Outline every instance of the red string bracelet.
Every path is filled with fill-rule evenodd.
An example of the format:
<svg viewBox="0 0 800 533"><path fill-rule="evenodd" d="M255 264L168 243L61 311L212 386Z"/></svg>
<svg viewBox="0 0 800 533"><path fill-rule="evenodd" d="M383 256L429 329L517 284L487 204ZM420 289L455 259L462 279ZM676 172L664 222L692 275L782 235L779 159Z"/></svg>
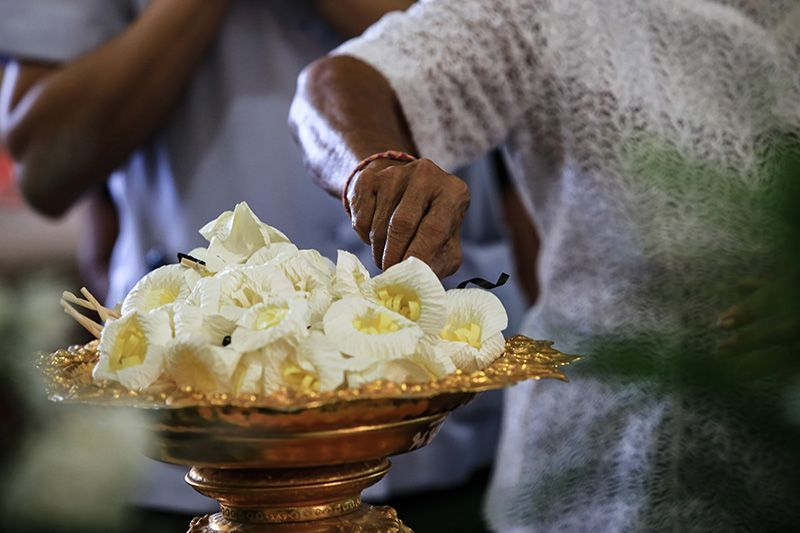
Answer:
<svg viewBox="0 0 800 533"><path fill-rule="evenodd" d="M347 192L352 181L356 175L374 161L380 159L388 159L405 162L411 162L417 159L415 156L405 152L393 150L387 150L387 151L375 153L367 157L358 163L347 179L343 188L341 197L343 206L349 217L351 214L347 200Z"/></svg>

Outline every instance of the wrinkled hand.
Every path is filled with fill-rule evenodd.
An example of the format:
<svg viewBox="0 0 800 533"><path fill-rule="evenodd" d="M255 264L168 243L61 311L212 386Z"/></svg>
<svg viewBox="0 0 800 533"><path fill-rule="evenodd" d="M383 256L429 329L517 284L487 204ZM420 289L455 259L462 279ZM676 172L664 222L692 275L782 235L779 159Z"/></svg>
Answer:
<svg viewBox="0 0 800 533"><path fill-rule="evenodd" d="M453 274L461 264L460 226L470 202L469 188L461 179L444 171L428 159L421 159L407 163L385 160L378 160L370 164L351 181L346 196L350 208L353 227L363 241L371 246L374 260L380 268L385 269L412 255L427 263L440 278Z"/></svg>

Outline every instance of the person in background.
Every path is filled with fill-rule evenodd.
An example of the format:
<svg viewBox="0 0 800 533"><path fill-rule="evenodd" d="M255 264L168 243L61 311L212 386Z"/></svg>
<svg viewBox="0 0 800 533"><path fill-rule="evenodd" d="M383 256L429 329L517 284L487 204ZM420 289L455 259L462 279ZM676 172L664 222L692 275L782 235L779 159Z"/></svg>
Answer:
<svg viewBox="0 0 800 533"><path fill-rule="evenodd" d="M29 204L48 216L60 216L83 197L91 197L91 216L82 254L94 280L102 278L104 261L110 256L107 302L114 305L144 273L203 243L196 229L244 199L260 217L284 231L302 248L315 248L335 260L337 249L360 250L364 260L370 255L341 216L341 206L332 205L324 193L305 182L301 156L285 123L298 74L304 65L326 53L345 37L356 35L390 9L405 9L411 2L398 0L290 2L262 0L82 0L68 4L51 1L28 3L0 0L0 51L14 59L5 66L0 103L0 128L19 167L19 185ZM491 461L499 429L499 395L487 395L452 418L427 450L396 459L391 475L372 493L377 497L424 489L449 487L467 480L475 469ZM465 170L462 176L474 185L474 215L465 231L465 264L456 279L495 275L512 268L508 244L504 243L503 212L497 159L485 158ZM142 491L139 502L195 510L204 501L183 483L179 469L161 467L158 483ZM526 303L520 288L513 282L498 290L514 325Z"/></svg>
<svg viewBox="0 0 800 533"><path fill-rule="evenodd" d="M500 448L486 509L492 528L501 531L719 531L790 531L800 524L799 449L778 421L786 411L781 394L769 388L798 373L797 301L786 309L770 299L738 305L737 282L754 274L794 260L798 233L786 232L791 217L797 222L797 196L789 209L773 209L798 179L797 165L776 162L796 160L800 138L800 6L796 1L716 0L602 0L442 0L419 3L404 13L391 15L303 72L290 117L314 178L334 196L346 199L355 230L370 246L382 269L412 255L427 261L442 277L456 271L461 259L461 230L471 190L452 170L501 144L526 209L542 232L537 268L542 291L521 332L536 338L556 340L560 350L587 356L568 370L572 383L528 382L509 389ZM786 361L769 376L738 374L727 384L721 378L744 357L777 355ZM378 157L348 180L358 163L388 150L401 151L417 159ZM728 336L718 348L717 320ZM768 353L742 353L748 347L770 348ZM797 296L797 278L783 290Z"/></svg>

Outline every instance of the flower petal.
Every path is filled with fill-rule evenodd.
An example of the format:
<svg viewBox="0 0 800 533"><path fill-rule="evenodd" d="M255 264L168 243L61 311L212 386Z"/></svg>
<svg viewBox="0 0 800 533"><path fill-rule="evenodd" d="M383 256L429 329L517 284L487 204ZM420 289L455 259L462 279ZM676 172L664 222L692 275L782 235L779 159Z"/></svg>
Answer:
<svg viewBox="0 0 800 533"><path fill-rule="evenodd" d="M139 280L128 294L122 303L121 314L127 314L133 311L147 312L186 298L190 292L190 288L187 284L185 274L188 268L178 264L163 266L152 271Z"/></svg>
<svg viewBox="0 0 800 533"><path fill-rule="evenodd" d="M368 284L370 280L370 275L368 271L360 261L354 254L339 249L338 253L333 286L334 295L340 298L351 296L358 296L365 297L368 293Z"/></svg>
<svg viewBox="0 0 800 533"><path fill-rule="evenodd" d="M370 281L369 290L373 299L385 307L417 323L426 334L435 335L439 333L444 325L447 309L445 291L439 279L426 263L414 257L409 258L391 267Z"/></svg>
<svg viewBox="0 0 800 533"><path fill-rule="evenodd" d="M232 375L241 358L241 354L232 349L209 345L203 338L186 335L173 340L166 346L165 364L167 371L180 387L191 387L193 391L210 392L226 392L230 390Z"/></svg>
<svg viewBox="0 0 800 533"><path fill-rule="evenodd" d="M324 317L324 332L338 350L347 355L358 357L370 357L376 360L392 359L413 353L423 332L415 323L383 307L358 297L347 297L332 304Z"/></svg>

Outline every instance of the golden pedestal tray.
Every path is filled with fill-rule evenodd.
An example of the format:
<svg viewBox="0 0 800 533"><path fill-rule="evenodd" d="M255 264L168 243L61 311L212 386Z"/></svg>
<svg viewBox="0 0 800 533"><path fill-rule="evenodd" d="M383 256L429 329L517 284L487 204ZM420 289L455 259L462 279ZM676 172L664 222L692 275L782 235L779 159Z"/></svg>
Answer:
<svg viewBox="0 0 800 533"><path fill-rule="evenodd" d="M391 467L387 457L421 448L433 439L449 412L471 400L479 392L506 387L522 380L548 378L567 380L559 368L577 359L554 350L550 343L517 336L507 340L505 353L483 371L453 374L435 382L420 384L402 384L380 381L358 388L303 396L285 390L269 396L232 397L225 394L201 394L178 389L172 384L160 381L143 393L132 392L114 383L94 384L90 372L97 359L96 343L65 349L43 358L40 365L47 378L50 400L58 402L82 403L122 408L134 408L146 414L147 428L154 435L155 447L148 454L159 461L192 467L185 481L199 492L218 501L222 512L193 519L188 532L410 532L391 507L374 507L361 502L361 491L380 480Z"/></svg>

